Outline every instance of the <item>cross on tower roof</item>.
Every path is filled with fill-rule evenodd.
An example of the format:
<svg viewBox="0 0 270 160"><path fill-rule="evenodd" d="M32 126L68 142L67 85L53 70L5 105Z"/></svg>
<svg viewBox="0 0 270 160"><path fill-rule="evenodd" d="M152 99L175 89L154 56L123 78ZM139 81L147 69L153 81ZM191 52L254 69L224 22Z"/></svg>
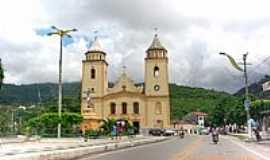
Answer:
<svg viewBox="0 0 270 160"><path fill-rule="evenodd" d="M158 28L156 26L154 29L155 33L155 37L158 33Z"/></svg>
<svg viewBox="0 0 270 160"><path fill-rule="evenodd" d="M126 68L128 68L124 65L123 64L122 69L123 74L126 74Z"/></svg>
<svg viewBox="0 0 270 160"><path fill-rule="evenodd" d="M94 40L91 45L89 51L93 51L104 52L103 49L103 47L99 41L98 34L98 30L94 30L93 32L95 35Z"/></svg>
<svg viewBox="0 0 270 160"><path fill-rule="evenodd" d="M98 30L94 30L95 40L97 39L98 35Z"/></svg>
<svg viewBox="0 0 270 160"><path fill-rule="evenodd" d="M150 50L159 49L166 50L161 43L158 37L157 30L158 32L158 28L156 27L154 28L155 32L154 38L149 48L147 49Z"/></svg>

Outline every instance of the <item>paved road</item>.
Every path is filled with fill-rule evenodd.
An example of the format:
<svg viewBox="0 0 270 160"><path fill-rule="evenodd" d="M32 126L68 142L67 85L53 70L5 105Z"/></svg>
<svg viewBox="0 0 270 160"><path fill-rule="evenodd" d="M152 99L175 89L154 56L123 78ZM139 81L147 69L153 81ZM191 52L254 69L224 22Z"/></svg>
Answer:
<svg viewBox="0 0 270 160"><path fill-rule="evenodd" d="M148 145L125 149L94 155L88 156L79 160L265 160L260 158L255 154L248 151L242 147L232 142L231 140L222 138L220 139L220 143L216 145L211 143L211 137L207 136L186 136L184 139L174 138L166 141Z"/></svg>

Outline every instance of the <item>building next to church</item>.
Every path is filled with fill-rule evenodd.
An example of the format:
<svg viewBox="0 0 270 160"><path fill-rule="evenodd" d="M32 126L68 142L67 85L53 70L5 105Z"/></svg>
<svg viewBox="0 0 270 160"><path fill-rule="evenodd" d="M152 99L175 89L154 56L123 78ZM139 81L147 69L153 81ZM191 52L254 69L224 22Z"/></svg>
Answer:
<svg viewBox="0 0 270 160"><path fill-rule="evenodd" d="M165 128L170 126L170 107L169 92L168 69L168 59L167 50L163 47L156 33L150 46L146 51L145 57L141 57L144 62L145 67L144 72L144 82L139 85L135 85L134 81L124 72L119 76L118 80L114 83L113 87L108 87L108 69L109 65L106 59L106 55L110 53L105 52L100 43L98 38L96 37L89 50L85 53L86 59L82 61L81 111L84 120L81 126L82 131L90 129L95 129L99 127L103 119L125 119L138 128Z"/></svg>

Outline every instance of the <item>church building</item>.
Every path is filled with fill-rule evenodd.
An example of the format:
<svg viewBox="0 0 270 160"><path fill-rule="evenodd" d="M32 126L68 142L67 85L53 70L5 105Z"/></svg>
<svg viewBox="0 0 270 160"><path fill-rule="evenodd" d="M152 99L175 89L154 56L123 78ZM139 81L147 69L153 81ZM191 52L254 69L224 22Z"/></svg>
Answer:
<svg viewBox="0 0 270 160"><path fill-rule="evenodd" d="M170 126L170 108L169 91L168 68L168 58L167 51L161 43L157 34L156 33L150 46L146 51L144 59L145 64L144 75L144 82L139 85L134 83L130 77L124 72L119 76L118 80L114 83L112 87L108 87L108 69L109 65L105 58L107 54L102 47L98 38L96 37L89 50L85 53L86 59L82 61L81 107L81 113L84 119L81 125L81 130L95 129L99 127L103 119L125 119L138 128L165 128Z"/></svg>

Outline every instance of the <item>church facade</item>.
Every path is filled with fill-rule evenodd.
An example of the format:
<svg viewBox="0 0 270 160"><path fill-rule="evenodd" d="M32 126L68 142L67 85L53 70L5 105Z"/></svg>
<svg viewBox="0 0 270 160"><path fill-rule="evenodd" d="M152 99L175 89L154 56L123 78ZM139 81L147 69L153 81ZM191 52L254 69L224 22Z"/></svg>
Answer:
<svg viewBox="0 0 270 160"><path fill-rule="evenodd" d="M144 81L141 85L135 84L125 72L122 73L112 87L108 87L108 77L107 73L109 65L106 59L106 53L101 46L98 38L96 37L89 50L85 53L86 59L82 61L82 73L81 96L81 112L83 119L81 126L82 131L90 129L95 129L99 127L103 119L123 119L127 120L137 128L165 128L170 126L170 109L168 71L168 60L167 51L163 46L160 41L156 33L150 47L146 50L146 54L144 59L145 63L144 77Z"/></svg>

